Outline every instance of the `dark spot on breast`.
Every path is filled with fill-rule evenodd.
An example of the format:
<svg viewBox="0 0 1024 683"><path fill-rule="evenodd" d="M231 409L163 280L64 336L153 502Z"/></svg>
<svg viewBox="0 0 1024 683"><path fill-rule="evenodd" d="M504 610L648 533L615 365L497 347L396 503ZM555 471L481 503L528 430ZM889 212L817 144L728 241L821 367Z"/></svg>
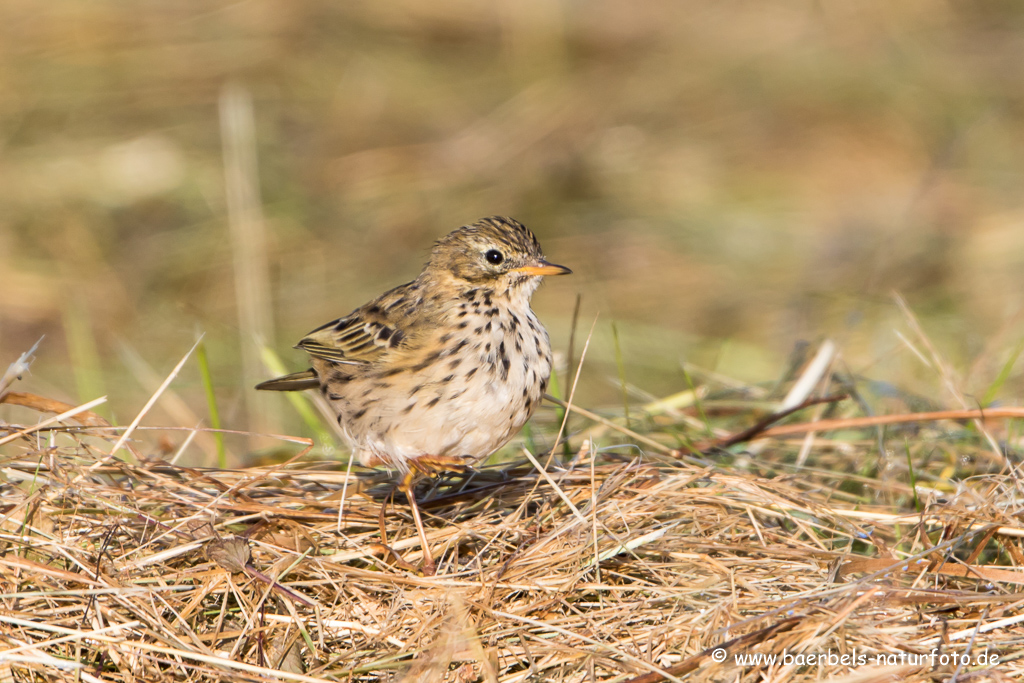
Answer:
<svg viewBox="0 0 1024 683"><path fill-rule="evenodd" d="M446 333L440 337L439 342L439 343L443 344L448 342L451 338L453 336L452 333Z"/></svg>
<svg viewBox="0 0 1024 683"><path fill-rule="evenodd" d="M415 386L410 393L410 397L414 395L421 390L422 390L425 385L426 384L422 383Z"/></svg>
<svg viewBox="0 0 1024 683"><path fill-rule="evenodd" d="M454 374L450 374L445 377L441 380L442 383L446 383L454 379Z"/></svg>
<svg viewBox="0 0 1024 683"><path fill-rule="evenodd" d="M416 405L415 401L412 403L408 404L402 411L403 414L408 414Z"/></svg>
<svg viewBox="0 0 1024 683"><path fill-rule="evenodd" d="M485 326L485 331L491 331L492 327L492 323L489 321L488 321Z"/></svg>
<svg viewBox="0 0 1024 683"><path fill-rule="evenodd" d="M374 304L370 304L365 310L365 315L369 315L372 316L381 314L382 310L379 305Z"/></svg>
<svg viewBox="0 0 1024 683"><path fill-rule="evenodd" d="M330 400L332 400L337 401L342 399L344 397L341 395L333 392L327 393L326 391L324 392Z"/></svg>
<svg viewBox="0 0 1024 683"><path fill-rule="evenodd" d="M465 310L461 310L457 315L458 318L462 318L466 316L468 312ZM466 304L461 305L464 307L465 305ZM466 324L461 325L464 327L465 325Z"/></svg>
<svg viewBox="0 0 1024 683"><path fill-rule="evenodd" d="M462 295L462 298L469 300L470 302L474 301L479 290L477 288L473 288L465 291Z"/></svg>
<svg viewBox="0 0 1024 683"><path fill-rule="evenodd" d="M388 370L380 375L382 377L392 377L405 371L405 369L401 367L393 368Z"/></svg>
<svg viewBox="0 0 1024 683"><path fill-rule="evenodd" d="M511 328L516 328L519 324L520 322L518 317L513 313L511 315Z"/></svg>
<svg viewBox="0 0 1024 683"><path fill-rule="evenodd" d="M548 378L542 378L540 384L540 389L542 393L546 390L548 383Z"/></svg>
<svg viewBox="0 0 1024 683"><path fill-rule="evenodd" d="M366 414L367 410L367 408L363 408L352 415L352 419L357 420L361 418Z"/></svg>
<svg viewBox="0 0 1024 683"><path fill-rule="evenodd" d="M448 397L448 400L454 400L462 396L468 390L465 388Z"/></svg>
<svg viewBox="0 0 1024 683"><path fill-rule="evenodd" d="M468 378L472 377L477 371L479 367L473 367L466 373L465 377Z"/></svg>
<svg viewBox="0 0 1024 683"><path fill-rule="evenodd" d="M436 396L436 397L432 399L428 402L427 407L433 407L439 402L441 397L440 396Z"/></svg>
<svg viewBox="0 0 1024 683"><path fill-rule="evenodd" d="M467 322L469 321L462 321L458 326L459 329L463 329L467 327L469 323Z"/></svg>
<svg viewBox="0 0 1024 683"><path fill-rule="evenodd" d="M442 349L434 352L427 356L424 360L412 367L412 371L420 371L428 367L441 357L442 353Z"/></svg>
<svg viewBox="0 0 1024 683"><path fill-rule="evenodd" d="M490 352L492 344L490 343L492 342L487 342L485 346L485 350L486 352Z"/></svg>
<svg viewBox="0 0 1024 683"><path fill-rule="evenodd" d="M449 362L449 368L453 370L458 367L461 363L462 362L462 358L456 358Z"/></svg>
<svg viewBox="0 0 1024 683"><path fill-rule="evenodd" d="M501 376L503 380L508 378L509 371L510 365L510 360L507 358L503 358L501 361Z"/></svg>

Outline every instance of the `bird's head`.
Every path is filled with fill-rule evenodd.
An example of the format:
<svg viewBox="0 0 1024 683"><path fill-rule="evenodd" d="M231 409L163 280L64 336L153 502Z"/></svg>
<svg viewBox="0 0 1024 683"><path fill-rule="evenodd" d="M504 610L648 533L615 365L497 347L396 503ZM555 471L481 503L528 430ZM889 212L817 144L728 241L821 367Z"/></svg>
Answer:
<svg viewBox="0 0 1024 683"><path fill-rule="evenodd" d="M425 271L452 278L472 286L493 288L496 292L529 296L535 290L543 276L567 274L573 272L567 267L550 263L544 259L539 243L533 233L518 221L507 217L493 216L457 229L438 241L433 248Z"/></svg>

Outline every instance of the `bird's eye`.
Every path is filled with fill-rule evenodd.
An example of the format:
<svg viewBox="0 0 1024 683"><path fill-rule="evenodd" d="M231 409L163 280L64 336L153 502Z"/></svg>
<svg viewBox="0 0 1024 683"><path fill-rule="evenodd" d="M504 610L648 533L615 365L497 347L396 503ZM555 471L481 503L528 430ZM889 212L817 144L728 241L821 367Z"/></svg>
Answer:
<svg viewBox="0 0 1024 683"><path fill-rule="evenodd" d="M486 260L491 264L496 265L501 264L504 260L504 255L499 251L495 249L489 249L484 255Z"/></svg>

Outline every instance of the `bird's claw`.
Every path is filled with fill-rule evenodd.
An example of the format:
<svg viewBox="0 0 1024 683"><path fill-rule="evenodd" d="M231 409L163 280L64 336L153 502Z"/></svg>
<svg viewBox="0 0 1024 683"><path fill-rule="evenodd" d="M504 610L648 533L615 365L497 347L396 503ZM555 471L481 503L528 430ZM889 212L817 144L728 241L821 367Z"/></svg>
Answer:
<svg viewBox="0 0 1024 683"><path fill-rule="evenodd" d="M458 456L442 456L424 455L410 461L410 465L411 469L425 476L431 477L435 477L446 472L453 472L464 473L470 469L469 458Z"/></svg>

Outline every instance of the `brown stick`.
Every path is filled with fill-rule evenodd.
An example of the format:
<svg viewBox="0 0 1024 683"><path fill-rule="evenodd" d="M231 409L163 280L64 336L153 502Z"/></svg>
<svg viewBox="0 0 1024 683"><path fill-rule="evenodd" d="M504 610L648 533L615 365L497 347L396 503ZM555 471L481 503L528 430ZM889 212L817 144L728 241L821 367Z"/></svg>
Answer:
<svg viewBox="0 0 1024 683"><path fill-rule="evenodd" d="M699 450L704 451L714 447L723 448L749 441L770 431L768 426L794 413L814 405L825 403L833 403L845 400L848 396L843 394L816 398L808 399L793 407L770 415L756 423L752 426L732 436L717 440L706 446L702 446Z"/></svg>
<svg viewBox="0 0 1024 683"><path fill-rule="evenodd" d="M828 420L775 427L766 430L760 434L759 438L776 437L813 432L860 428L884 425L945 420L1002 419L1024 418L1024 408L1018 407L939 411Z"/></svg>
<svg viewBox="0 0 1024 683"><path fill-rule="evenodd" d="M7 392L0 396L0 403L22 406L43 413L59 414L74 409L73 405L25 392ZM105 419L97 414L90 411L83 411L71 418L69 418L85 426L100 427L111 427L110 423Z"/></svg>

